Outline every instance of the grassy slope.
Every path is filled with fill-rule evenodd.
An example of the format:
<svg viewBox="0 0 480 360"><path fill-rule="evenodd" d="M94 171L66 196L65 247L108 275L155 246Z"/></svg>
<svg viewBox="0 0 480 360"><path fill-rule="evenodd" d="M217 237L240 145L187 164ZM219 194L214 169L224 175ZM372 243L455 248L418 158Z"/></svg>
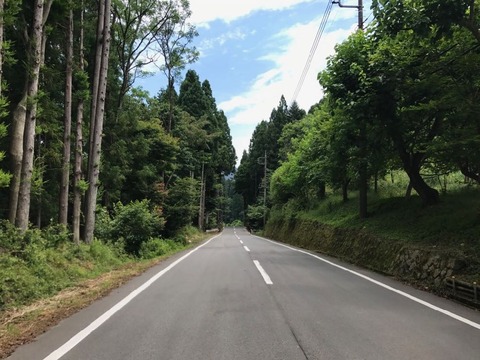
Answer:
<svg viewBox="0 0 480 360"><path fill-rule="evenodd" d="M363 228L384 238L424 246L432 246L452 248L461 247L467 248L473 251L480 251L480 192L476 190L464 190L442 195L439 205L423 208L418 197L404 198L397 197L384 199L373 194L369 195L369 218L365 220L358 219L358 202L354 196L346 205L337 199L332 199L320 204L312 210L299 214L302 218L317 219L322 222L337 227L350 227Z"/></svg>
<svg viewBox="0 0 480 360"><path fill-rule="evenodd" d="M368 240L362 242L356 239L350 232L341 229L356 229L352 232L359 235L355 237L369 236L375 239L376 247L386 248L390 245L394 249L405 247L432 249L452 254L461 254L463 258L472 259L476 264L480 258L480 189L476 187L468 187L463 184L463 178L453 176L447 179L447 192L441 195L439 204L431 207L423 207L418 196L413 195L409 198L405 198L406 181L397 175L396 182L380 181L378 194L369 193L369 217L363 220L358 218L358 201L356 193L350 193L350 201L343 203L340 196L331 193L325 200L310 205L309 210L297 210L294 201L280 209L274 209L271 214L271 228L266 230L284 237L285 229L276 232L272 227L278 227L292 217L304 222L302 226L312 222L320 226L324 224L339 231L334 231L332 236L345 236L342 242L332 245L329 239L323 240L328 244L309 244L305 241L316 242L316 239L301 240L310 236L300 230L296 245L322 250L323 245L332 256L338 250L339 256L349 261L357 262L353 257L349 258L347 246L354 252L363 245L368 244ZM480 270L476 265L466 279L480 280ZM369 257L358 249L359 256L363 256L359 264ZM375 261L381 261L381 254L378 255ZM322 231L328 236L332 231ZM378 269L378 263L371 267Z"/></svg>
<svg viewBox="0 0 480 360"><path fill-rule="evenodd" d="M107 294L124 283L177 252L193 247L214 234L206 234L195 232L185 233L188 245L172 248L163 255L152 259L144 260L129 258L116 258L109 248L97 243L92 246L84 245L74 252L83 254L83 262L77 257L71 258L72 252L48 251L48 254L55 254L53 258L45 258L40 267L41 271L56 269L55 277L62 275L63 281L58 282L51 278L49 291L42 291L42 294L36 294L36 286L25 281L27 277L20 274L15 275L20 285L25 287L18 290L24 292L29 296L12 298L2 297L6 301L0 309L0 359L6 358L17 346L32 340L51 326ZM8 267L0 261L0 271L10 271ZM47 256L44 250L35 253L35 255Z"/></svg>

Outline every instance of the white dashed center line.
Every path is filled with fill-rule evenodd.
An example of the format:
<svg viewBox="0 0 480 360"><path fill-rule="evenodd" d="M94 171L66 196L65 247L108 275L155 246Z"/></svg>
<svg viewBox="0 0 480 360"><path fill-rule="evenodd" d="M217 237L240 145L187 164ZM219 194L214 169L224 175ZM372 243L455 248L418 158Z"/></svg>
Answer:
<svg viewBox="0 0 480 360"><path fill-rule="evenodd" d="M270 277L269 276L260 264L258 260L253 260L254 263L258 270L262 276L264 280L267 285L272 285L273 283Z"/></svg>

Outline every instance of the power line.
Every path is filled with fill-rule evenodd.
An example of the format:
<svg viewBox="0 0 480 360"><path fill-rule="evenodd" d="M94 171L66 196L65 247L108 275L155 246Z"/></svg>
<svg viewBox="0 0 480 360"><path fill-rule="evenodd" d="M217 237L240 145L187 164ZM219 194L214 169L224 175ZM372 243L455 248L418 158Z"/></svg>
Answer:
<svg viewBox="0 0 480 360"><path fill-rule="evenodd" d="M324 13L322 20L317 31L317 33L313 43L307 60L300 78L298 82L292 98L291 103L295 102L297 97L298 96L307 75L318 45L321 38L331 12L334 3L330 0L328 0L327 6Z"/></svg>

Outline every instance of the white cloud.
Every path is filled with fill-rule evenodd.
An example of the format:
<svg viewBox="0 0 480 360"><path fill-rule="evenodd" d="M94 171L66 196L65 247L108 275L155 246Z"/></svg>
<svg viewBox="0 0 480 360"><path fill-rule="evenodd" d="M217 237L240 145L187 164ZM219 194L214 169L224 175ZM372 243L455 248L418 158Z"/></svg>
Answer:
<svg viewBox="0 0 480 360"><path fill-rule="evenodd" d="M287 9L293 6L303 3L311 2L315 0L245 0L190 0L190 8L192 11L192 22L198 26L208 26L208 23L215 20L221 20L227 22L227 23L260 10L278 10Z"/></svg>
<svg viewBox="0 0 480 360"><path fill-rule="evenodd" d="M223 46L226 43L231 40L243 40L250 34L243 32L240 28L236 28L233 30L225 33L215 38L205 39L207 40L202 41L199 47L200 52L203 53L208 50L215 48L219 46Z"/></svg>
<svg viewBox="0 0 480 360"><path fill-rule="evenodd" d="M248 150L252 133L251 132L246 135L238 136L233 137L232 141L233 145L236 150L237 161L237 165L239 164L242 157L243 153L244 150Z"/></svg>
<svg viewBox="0 0 480 360"><path fill-rule="evenodd" d="M269 119L272 109L278 105L281 95L284 95L289 105L302 72L320 22L322 18L318 18L309 23L303 24L297 24L278 33L272 41L280 44L274 51L261 57L256 61L269 61L273 64L271 69L256 76L247 91L218 104L218 106L226 112L231 127L236 151L239 161L243 151L248 149L251 136L255 127L260 121ZM301 90L296 100L300 107L308 111L310 107L321 99L322 91L317 79L317 73L326 68L327 58L334 54L334 46L347 38L356 28L355 20L356 15L355 11L347 11L348 15L343 12L333 9L329 22L322 37ZM350 28L340 28L334 29L332 25L339 25L335 22L346 18L352 19ZM236 135L237 131L241 131L241 135Z"/></svg>
<svg viewBox="0 0 480 360"><path fill-rule="evenodd" d="M276 40L280 40L285 46L259 59L273 62L274 66L266 72L260 74L255 78L247 92L236 96L218 105L229 115L229 123L234 124L255 124L262 120L268 120L271 110L278 105L281 94L286 97L287 103L291 100L298 81L302 72L317 30L320 19L317 19L307 24L298 24L279 33ZM348 29L339 29L325 33L322 37L297 100L301 108L308 110L310 106L319 101L322 95L320 86L317 80L317 73L326 67L326 58L334 53L334 46L345 38L354 30L354 26Z"/></svg>

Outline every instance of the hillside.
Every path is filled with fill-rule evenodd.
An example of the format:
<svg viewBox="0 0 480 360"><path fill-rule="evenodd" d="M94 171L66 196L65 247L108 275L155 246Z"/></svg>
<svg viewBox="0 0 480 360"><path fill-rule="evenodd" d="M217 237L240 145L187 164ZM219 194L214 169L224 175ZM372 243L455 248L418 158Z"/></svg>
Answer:
<svg viewBox="0 0 480 360"><path fill-rule="evenodd" d="M472 283L480 281L480 243L477 238L480 231L480 216L479 212L480 192L477 187L461 187L442 195L438 204L430 207L424 207L417 195L408 198L397 196L387 196L373 193L369 194L369 217L365 219L358 218L358 204L357 195L352 195L348 202L343 202L341 198L335 195L331 195L307 209L302 209L292 201L284 206L273 208L265 230L266 236L285 242L341 258L352 263L391 275L426 288L432 288L439 292L445 292L445 280L454 276L458 279Z"/></svg>

